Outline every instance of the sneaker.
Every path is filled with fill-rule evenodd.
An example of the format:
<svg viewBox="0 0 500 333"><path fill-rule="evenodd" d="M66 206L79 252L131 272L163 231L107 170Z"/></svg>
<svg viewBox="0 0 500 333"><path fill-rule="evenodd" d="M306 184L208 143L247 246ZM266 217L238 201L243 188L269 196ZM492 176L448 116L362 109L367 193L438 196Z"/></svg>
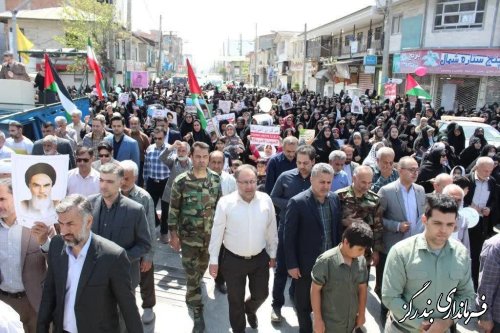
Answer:
<svg viewBox="0 0 500 333"><path fill-rule="evenodd" d="M272 308L271 317L271 322L274 323L281 323L283 318L281 314L281 308Z"/></svg>
<svg viewBox="0 0 500 333"><path fill-rule="evenodd" d="M248 323L252 329L256 329L258 326L258 321L257 317L255 313L247 313L247 319Z"/></svg>
<svg viewBox="0 0 500 333"><path fill-rule="evenodd" d="M145 325L152 323L155 318L155 313L154 313L152 308L145 308L143 312L142 319L143 324L147 324Z"/></svg>

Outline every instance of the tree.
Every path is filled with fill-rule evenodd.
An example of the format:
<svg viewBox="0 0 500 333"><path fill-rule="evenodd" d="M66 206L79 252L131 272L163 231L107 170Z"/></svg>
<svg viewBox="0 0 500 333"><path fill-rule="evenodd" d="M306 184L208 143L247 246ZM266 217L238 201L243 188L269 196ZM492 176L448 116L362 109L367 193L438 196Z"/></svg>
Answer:
<svg viewBox="0 0 500 333"><path fill-rule="evenodd" d="M56 40L66 47L73 48L80 50L86 50L89 36L91 39L95 54L99 58L100 64L103 67L105 75L114 73L114 65L108 54L116 33L123 30L115 19L116 17L115 6L102 1L92 0L62 0L63 12L63 22L64 36L56 37ZM86 59L79 59L74 63L74 68L83 68Z"/></svg>

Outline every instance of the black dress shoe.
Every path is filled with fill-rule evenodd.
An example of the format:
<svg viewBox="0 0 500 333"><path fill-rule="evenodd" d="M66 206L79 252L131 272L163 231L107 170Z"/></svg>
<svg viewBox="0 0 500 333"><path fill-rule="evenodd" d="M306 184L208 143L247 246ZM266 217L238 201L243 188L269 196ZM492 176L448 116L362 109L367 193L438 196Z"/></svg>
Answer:
<svg viewBox="0 0 500 333"><path fill-rule="evenodd" d="M256 314L248 313L246 314L248 323L252 329L256 329L258 326L258 320Z"/></svg>
<svg viewBox="0 0 500 333"><path fill-rule="evenodd" d="M219 292L223 294L227 294L227 288L225 283L216 283L216 288Z"/></svg>

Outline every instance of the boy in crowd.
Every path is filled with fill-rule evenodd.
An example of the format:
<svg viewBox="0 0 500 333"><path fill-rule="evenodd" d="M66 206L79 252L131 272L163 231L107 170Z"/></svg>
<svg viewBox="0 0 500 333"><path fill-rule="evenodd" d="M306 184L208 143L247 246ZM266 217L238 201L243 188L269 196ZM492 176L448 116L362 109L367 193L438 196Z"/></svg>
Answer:
<svg viewBox="0 0 500 333"><path fill-rule="evenodd" d="M333 332L340 333L351 333L355 328L360 327L365 323L365 313L367 297L367 281L366 277L368 273L364 254L366 248L371 248L373 241L373 233L369 225L363 222L354 222L343 232L342 243L319 256L312 270L311 301L314 316L313 325L315 333Z"/></svg>

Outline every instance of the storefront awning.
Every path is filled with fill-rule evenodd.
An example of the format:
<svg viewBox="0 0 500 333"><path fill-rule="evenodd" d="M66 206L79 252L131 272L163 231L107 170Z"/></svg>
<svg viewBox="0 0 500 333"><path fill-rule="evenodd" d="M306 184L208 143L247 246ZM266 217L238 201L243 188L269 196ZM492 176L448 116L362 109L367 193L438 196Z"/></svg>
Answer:
<svg viewBox="0 0 500 333"><path fill-rule="evenodd" d="M316 79L321 80L332 80L333 76L329 69L321 69L323 70L319 70L314 76Z"/></svg>

